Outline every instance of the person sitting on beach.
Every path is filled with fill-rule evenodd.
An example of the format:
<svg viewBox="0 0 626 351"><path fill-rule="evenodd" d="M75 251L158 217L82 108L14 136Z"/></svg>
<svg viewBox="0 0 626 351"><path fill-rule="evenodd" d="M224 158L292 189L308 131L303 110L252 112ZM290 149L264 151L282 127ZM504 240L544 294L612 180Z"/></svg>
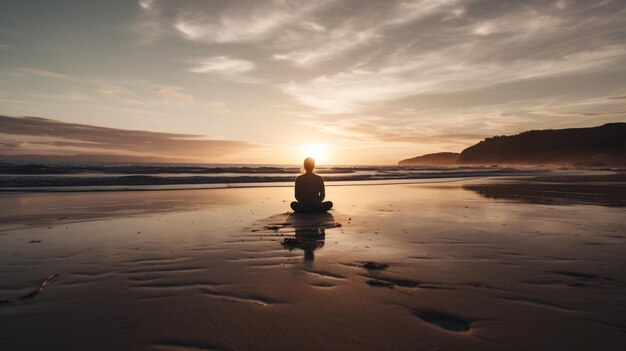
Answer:
<svg viewBox="0 0 626 351"><path fill-rule="evenodd" d="M295 197L297 201L291 202L291 207L295 212L304 213L318 213L325 212L331 209L334 204L330 201L323 201L325 197L325 188L323 178L318 175L313 173L315 166L315 160L309 157L304 160L304 165L305 173L297 177L295 181Z"/></svg>

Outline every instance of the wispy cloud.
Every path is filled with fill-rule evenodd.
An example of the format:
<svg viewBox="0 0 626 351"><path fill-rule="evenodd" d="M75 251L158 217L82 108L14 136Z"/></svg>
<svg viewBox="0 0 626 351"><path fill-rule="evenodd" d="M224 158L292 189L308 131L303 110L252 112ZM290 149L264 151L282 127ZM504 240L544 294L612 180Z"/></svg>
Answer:
<svg viewBox="0 0 626 351"><path fill-rule="evenodd" d="M105 150L113 150L122 155L141 155L165 157L195 158L205 160L221 157L253 148L255 146L245 142L226 140L211 140L201 135L167 133L109 128L83 124L67 123L49 119L34 117L18 117L0 116L0 135L23 138L18 142L2 142L6 145L0 145L0 152L7 151L17 148L29 152L52 151L59 153L71 154L86 151L97 152Z"/></svg>
<svg viewBox="0 0 626 351"><path fill-rule="evenodd" d="M626 95L620 95L618 96L608 96L604 98L607 100L622 100L626 99Z"/></svg>
<svg viewBox="0 0 626 351"><path fill-rule="evenodd" d="M492 135L484 133L480 133L468 132L462 128L448 128L444 133L440 129L410 126L401 120L386 124L385 118L375 117L368 118L355 118L348 120L338 121L326 120L304 121L303 124L312 128L323 129L330 133L353 139L357 141L366 142L379 141L400 144L418 144L441 143L451 143L456 144L461 143L472 144Z"/></svg>
<svg viewBox="0 0 626 351"><path fill-rule="evenodd" d="M171 26L185 39L210 45L233 43L241 45L239 52L252 53L264 63L263 56L291 63L296 66L276 75L275 81L287 77L300 77L292 80L277 82L282 91L304 105L325 113L345 113L359 111L372 105L415 95L452 92L526 79L568 74L613 64L626 56L626 44L620 38L625 19L621 14L626 11L611 0L602 3L548 2L508 3L496 7L492 1L435 0L361 1L353 0L289 1L186 2L141 1L140 6L148 11L162 6L160 21ZM213 74L225 79L242 82L259 82L246 76L252 70L258 71L260 76L265 76L265 66L258 66L253 62L222 55L199 62L189 71ZM302 75L301 68L314 70Z"/></svg>
<svg viewBox="0 0 626 351"><path fill-rule="evenodd" d="M101 85L98 91L103 94L109 94L114 95L130 93L128 89L122 87L109 85L104 83L100 83Z"/></svg>
<svg viewBox="0 0 626 351"><path fill-rule="evenodd" d="M205 104L209 112L214 113L219 113L221 114L226 113L230 113L231 111L227 103L220 101L209 101L209 102Z"/></svg>
<svg viewBox="0 0 626 351"><path fill-rule="evenodd" d="M67 75L59 73L44 69L36 68L31 68L21 67L20 71L35 75L52 78L72 79L71 78L71 77Z"/></svg>
<svg viewBox="0 0 626 351"><path fill-rule="evenodd" d="M626 111L591 111L585 112L581 111L577 111L555 112L551 111L544 113L559 116L581 116L588 117L603 116L622 115L626 115Z"/></svg>
<svg viewBox="0 0 626 351"><path fill-rule="evenodd" d="M172 98L186 104L192 104L195 100L193 96L183 93L173 88L163 87L159 87L154 90L157 95L168 98Z"/></svg>
<svg viewBox="0 0 626 351"><path fill-rule="evenodd" d="M318 36L317 43L312 43L307 40L300 41L300 45L308 41L307 46L286 53L276 54L272 55L274 59L288 61L301 66L305 66L315 64L335 57L341 54L362 46L373 43L382 38L372 29L354 30L350 28L339 28L334 30L328 35L322 35Z"/></svg>
<svg viewBox="0 0 626 351"><path fill-rule="evenodd" d="M313 65L333 58L359 48L370 45L379 44L385 40L388 32L414 21L445 11L458 4L460 0L443 0L437 1L425 0L405 1L387 3L386 6L378 8L377 14L372 19L372 14L355 11L353 17L349 18L330 28L318 24L314 27L306 25L289 29L276 41L282 46L286 46L289 52L272 55L275 59L289 61L302 66Z"/></svg>
<svg viewBox="0 0 626 351"><path fill-rule="evenodd" d="M0 149L9 149L7 150L16 149L20 149L24 148L28 146L28 143L24 141L9 141L1 140L0 138Z"/></svg>
<svg viewBox="0 0 626 351"><path fill-rule="evenodd" d="M196 67L189 69L190 72L199 73L214 74L222 78L240 82L253 83L258 82L258 80L247 75L251 71L255 69L255 65L254 62L225 56L218 56L196 61Z"/></svg>
<svg viewBox="0 0 626 351"><path fill-rule="evenodd" d="M191 72L198 73L209 73L232 74L240 74L248 72L256 68L253 62L244 60L231 58L224 56L219 56L210 58L200 61L198 66L190 69Z"/></svg>
<svg viewBox="0 0 626 351"><path fill-rule="evenodd" d="M97 91L104 95L110 96L120 101L132 104L143 104L142 101L132 96L132 92L127 88L102 82L93 82L99 86Z"/></svg>
<svg viewBox="0 0 626 351"><path fill-rule="evenodd" d="M326 113L342 113L353 112L372 104L422 94L446 93L477 89L491 85L536 78L556 76L575 72L580 73L599 67L604 63L611 61L615 62L626 56L626 45L621 46L613 45L591 51L585 51L553 58L504 60L498 61L473 58L471 53L480 51L468 43L461 43L426 53L416 54L397 51L376 68L370 69L359 67L331 75L324 75L307 82L291 82L279 85L284 92L304 104Z"/></svg>
<svg viewBox="0 0 626 351"><path fill-rule="evenodd" d="M399 79L398 75L384 75L380 72L356 70L351 72L341 73L331 76L321 76L308 83L300 83L292 82L279 85L283 92L291 96L301 103L327 113L347 113L355 111L362 104L369 104L402 97L411 94L418 93L420 82Z"/></svg>
<svg viewBox="0 0 626 351"><path fill-rule="evenodd" d="M174 27L183 37L189 40L211 43L253 42L260 39L264 39L290 23L301 21L307 15L331 2L327 0L311 1L298 0L294 1L261 1L257 0L244 3L225 3L231 5L217 9L208 7L213 4L201 3L183 7L174 20Z"/></svg>
<svg viewBox="0 0 626 351"><path fill-rule="evenodd" d="M147 10L152 9L156 2L156 0L138 0L138 3L141 8Z"/></svg>

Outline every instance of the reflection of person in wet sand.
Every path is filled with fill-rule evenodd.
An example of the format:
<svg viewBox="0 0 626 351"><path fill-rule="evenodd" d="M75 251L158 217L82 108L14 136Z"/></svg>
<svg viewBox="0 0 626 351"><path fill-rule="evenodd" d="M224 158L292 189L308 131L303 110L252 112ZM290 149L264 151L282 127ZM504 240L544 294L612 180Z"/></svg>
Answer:
<svg viewBox="0 0 626 351"><path fill-rule="evenodd" d="M304 159L304 165L305 173L297 177L295 183L295 197L297 201L291 202L291 207L295 212L304 213L316 213L325 212L331 209L334 204L330 201L323 201L325 197L325 188L323 178L318 175L313 173L315 166L315 162L311 157Z"/></svg>
<svg viewBox="0 0 626 351"><path fill-rule="evenodd" d="M336 226L333 216L328 213L319 214L313 217L295 213L291 213L286 221L286 227L293 227L295 231L295 238L288 240L284 240L283 245L290 249L298 248L304 251L304 261L314 261L314 251L324 246L326 228L332 228Z"/></svg>

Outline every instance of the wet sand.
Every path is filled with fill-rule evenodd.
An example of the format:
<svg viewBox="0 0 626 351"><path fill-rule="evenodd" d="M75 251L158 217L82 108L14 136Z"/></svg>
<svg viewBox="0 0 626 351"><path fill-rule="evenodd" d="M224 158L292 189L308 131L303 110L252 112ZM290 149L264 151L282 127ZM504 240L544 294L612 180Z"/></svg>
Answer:
<svg viewBox="0 0 626 351"><path fill-rule="evenodd" d="M482 179L422 184L329 186L326 193L336 206L327 216L297 216L288 212L293 189L281 187L131 192L0 194L0 349L5 350L431 350L622 350L626 342L626 183L621 179L519 179Z"/></svg>

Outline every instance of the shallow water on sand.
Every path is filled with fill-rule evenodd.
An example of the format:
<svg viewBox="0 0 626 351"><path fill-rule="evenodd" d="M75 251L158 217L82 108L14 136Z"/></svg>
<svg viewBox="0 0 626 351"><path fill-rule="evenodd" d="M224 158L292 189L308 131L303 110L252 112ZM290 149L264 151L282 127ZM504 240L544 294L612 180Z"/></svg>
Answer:
<svg viewBox="0 0 626 351"><path fill-rule="evenodd" d="M324 216L295 216L287 212L292 188L258 188L175 191L48 194L3 194L0 199L4 211L0 216L0 299L0 350L52 349L75 350L225 350L246 349L423 350L442 349L487 350L620 349L626 341L626 277L624 196L602 203L602 190L594 198L593 187L527 188L529 184L509 183L494 190L489 180L440 184L327 187L328 196L336 208ZM613 194L623 194L623 184L608 184L615 187ZM389 265L379 267L365 264L370 261Z"/></svg>

